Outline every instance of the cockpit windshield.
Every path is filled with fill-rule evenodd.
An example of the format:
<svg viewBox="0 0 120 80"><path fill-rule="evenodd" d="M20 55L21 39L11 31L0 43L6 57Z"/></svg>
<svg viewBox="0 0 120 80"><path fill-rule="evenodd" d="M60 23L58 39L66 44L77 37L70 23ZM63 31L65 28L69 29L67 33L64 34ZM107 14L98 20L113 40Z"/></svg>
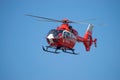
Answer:
<svg viewBox="0 0 120 80"><path fill-rule="evenodd" d="M53 29L49 31L48 34L49 36L49 34L53 34L54 37L57 37L59 33L62 33L63 31L64 30L59 30Z"/></svg>

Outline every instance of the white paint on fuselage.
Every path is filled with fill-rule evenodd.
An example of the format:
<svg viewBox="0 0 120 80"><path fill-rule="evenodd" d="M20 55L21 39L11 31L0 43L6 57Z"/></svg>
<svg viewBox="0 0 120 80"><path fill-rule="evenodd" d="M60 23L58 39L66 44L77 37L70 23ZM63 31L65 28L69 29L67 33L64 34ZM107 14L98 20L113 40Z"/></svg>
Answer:
<svg viewBox="0 0 120 80"><path fill-rule="evenodd" d="M53 38L54 38L53 34L49 34L47 37L49 40L51 45L52 42L53 44Z"/></svg>

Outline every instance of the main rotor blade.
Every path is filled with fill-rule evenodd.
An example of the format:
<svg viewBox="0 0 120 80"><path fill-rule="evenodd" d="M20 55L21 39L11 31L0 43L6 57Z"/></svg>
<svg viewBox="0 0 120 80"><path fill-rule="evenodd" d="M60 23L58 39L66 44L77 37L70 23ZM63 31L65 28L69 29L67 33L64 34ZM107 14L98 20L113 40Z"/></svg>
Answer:
<svg viewBox="0 0 120 80"><path fill-rule="evenodd" d="M43 19L47 21L54 22L61 22L63 21L59 20L49 18L37 16L31 15L30 14L26 14L26 16L28 16L38 18Z"/></svg>
<svg viewBox="0 0 120 80"><path fill-rule="evenodd" d="M52 22L59 22L64 23L64 21L62 20L58 20L49 18L37 16L28 14L25 15L27 16L34 17L42 20L37 20L39 21ZM67 23L71 23L80 24L91 24L86 22L87 21L92 20L96 20L94 19L89 19L82 21L79 22L75 21L70 21L69 19Z"/></svg>
<svg viewBox="0 0 120 80"><path fill-rule="evenodd" d="M91 24L87 22L90 21L95 21L96 19L97 18L92 18L90 19L83 20L78 22L79 21L70 21L70 23L83 24Z"/></svg>
<svg viewBox="0 0 120 80"><path fill-rule="evenodd" d="M92 18L88 19L82 20L82 22L94 21L98 20L95 18Z"/></svg>
<svg viewBox="0 0 120 80"><path fill-rule="evenodd" d="M37 21L48 22L55 22L57 21L45 20L41 20L37 19Z"/></svg>
<svg viewBox="0 0 120 80"><path fill-rule="evenodd" d="M69 23L81 24L91 24L86 22L80 21L81 22L74 21L70 21Z"/></svg>

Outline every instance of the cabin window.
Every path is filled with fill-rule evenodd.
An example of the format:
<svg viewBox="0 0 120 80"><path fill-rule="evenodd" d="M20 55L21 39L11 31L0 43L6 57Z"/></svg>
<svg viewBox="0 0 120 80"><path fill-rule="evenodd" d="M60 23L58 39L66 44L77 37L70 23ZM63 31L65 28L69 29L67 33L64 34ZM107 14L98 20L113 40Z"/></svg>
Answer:
<svg viewBox="0 0 120 80"><path fill-rule="evenodd" d="M75 39L76 38L74 34L70 32L66 31L64 31L63 34L63 38L74 38Z"/></svg>
<svg viewBox="0 0 120 80"><path fill-rule="evenodd" d="M68 32L64 32L63 35L64 38L71 38L71 34Z"/></svg>

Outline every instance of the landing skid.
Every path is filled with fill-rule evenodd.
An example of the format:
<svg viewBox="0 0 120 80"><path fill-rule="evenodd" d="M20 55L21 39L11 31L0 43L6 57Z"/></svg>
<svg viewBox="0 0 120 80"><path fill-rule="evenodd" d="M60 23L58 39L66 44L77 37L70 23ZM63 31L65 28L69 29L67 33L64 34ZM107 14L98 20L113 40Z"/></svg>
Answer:
<svg viewBox="0 0 120 80"><path fill-rule="evenodd" d="M56 50L54 51L49 51L48 49L53 47L48 46L44 47L43 45L42 47L43 51L52 53L56 53L56 54L61 53L56 51L58 50L54 48L52 48Z"/></svg>
<svg viewBox="0 0 120 80"><path fill-rule="evenodd" d="M75 53L74 51L76 50L72 49L68 49L66 50L61 50L65 53L74 54L74 55L78 55L80 53ZM73 52L70 52L71 51Z"/></svg>
<svg viewBox="0 0 120 80"><path fill-rule="evenodd" d="M80 53L75 53L74 51L76 50L72 49L66 49L63 47L59 48L61 47L55 48L56 47L46 46L47 47L42 46L43 51L53 53L57 54L61 52L58 52L58 50L61 50L62 52L71 54L78 55ZM50 48L55 50L53 51L47 50Z"/></svg>

